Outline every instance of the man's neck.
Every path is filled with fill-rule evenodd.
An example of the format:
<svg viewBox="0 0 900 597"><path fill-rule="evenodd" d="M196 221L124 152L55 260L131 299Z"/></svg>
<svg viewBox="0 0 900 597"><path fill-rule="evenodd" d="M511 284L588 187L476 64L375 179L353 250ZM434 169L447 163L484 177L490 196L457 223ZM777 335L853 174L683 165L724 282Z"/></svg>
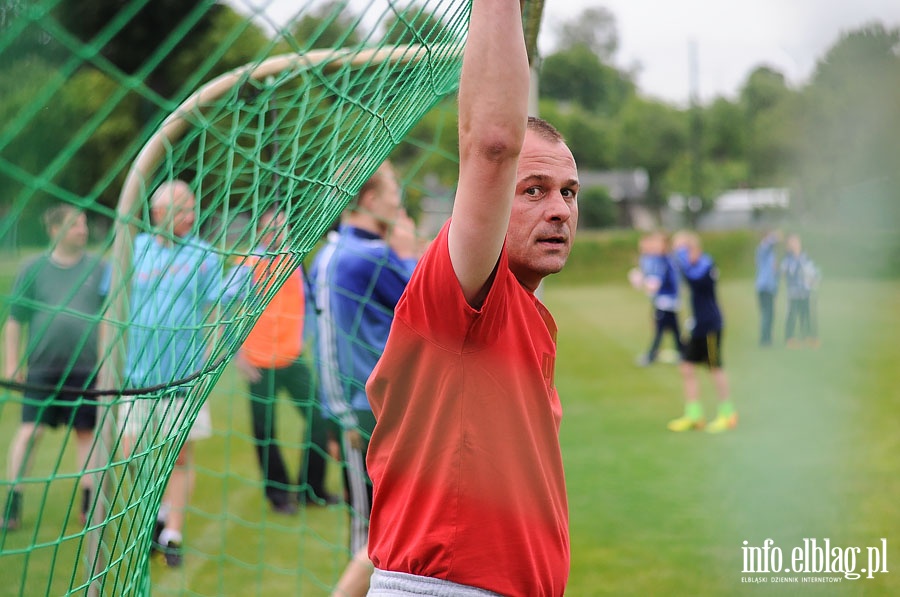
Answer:
<svg viewBox="0 0 900 597"><path fill-rule="evenodd" d="M169 247L174 245L176 241L180 241L185 237L172 237L157 233L155 236L156 242L160 245Z"/></svg>
<svg viewBox="0 0 900 597"><path fill-rule="evenodd" d="M370 216L360 213L350 213L342 220L342 224L366 231L376 235L380 237L384 237L385 233L384 227L376 220Z"/></svg>
<svg viewBox="0 0 900 597"><path fill-rule="evenodd" d="M82 259L84 252L82 248L68 248L57 244L50 253L51 260L57 265L65 267L70 267L76 264Z"/></svg>

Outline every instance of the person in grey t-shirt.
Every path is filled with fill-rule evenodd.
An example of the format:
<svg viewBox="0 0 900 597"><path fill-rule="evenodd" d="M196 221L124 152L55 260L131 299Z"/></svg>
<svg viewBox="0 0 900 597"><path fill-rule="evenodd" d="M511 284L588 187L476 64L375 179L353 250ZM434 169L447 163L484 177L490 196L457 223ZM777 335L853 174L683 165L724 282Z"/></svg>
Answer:
<svg viewBox="0 0 900 597"><path fill-rule="evenodd" d="M44 221L51 243L49 251L23 264L14 285L4 336L5 356L3 374L6 379L24 384L22 422L10 445L7 475L12 484L0 520L0 529L17 530L22 522L22 479L27 477L40 438L45 427L64 426L75 431L80 467L86 465L92 444L96 417L96 403L77 390L91 388L97 369L97 327L104 300L101 289L106 268L99 257L84 252L89 237L86 215L74 206L63 204L51 207L45 212ZM80 482L82 492L81 519L85 523L91 500L90 476L82 474Z"/></svg>

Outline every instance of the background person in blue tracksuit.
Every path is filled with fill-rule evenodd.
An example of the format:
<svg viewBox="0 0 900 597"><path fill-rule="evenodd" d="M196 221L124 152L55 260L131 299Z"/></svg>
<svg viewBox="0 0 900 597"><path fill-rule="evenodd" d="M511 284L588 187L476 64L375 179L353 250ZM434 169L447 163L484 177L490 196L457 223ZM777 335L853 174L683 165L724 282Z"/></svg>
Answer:
<svg viewBox="0 0 900 597"><path fill-rule="evenodd" d="M394 310L412 274L418 254L413 223L401 206L400 188L392 166L386 161L362 187L342 215L338 230L329 234L328 242L315 257L309 274L314 290L317 319L316 351L323 408L340 426L345 478L348 487L351 517L350 547L353 554L366 549L368 537L368 519L371 511L372 487L365 465L367 447L375 422L365 391L365 385L384 349L394 316ZM368 576L371 569L361 571Z"/></svg>
<svg viewBox="0 0 900 597"><path fill-rule="evenodd" d="M179 179L162 183L151 198L150 210L154 231L139 234L134 241L125 375L128 388L143 388L170 384L200 372L206 367L209 348L215 337L215 325L210 320L213 308L221 299L223 284L223 264L210 245L194 235L196 199L188 184ZM208 405L205 401L199 410L175 462L159 510L152 543L154 550L162 552L169 567L182 566L182 530L196 475L193 463L193 442L212 437L212 423ZM122 441L129 458L143 458L152 451L146 446L162 438L171 439L180 434L193 407L188 401L189 386L173 386L163 395L157 391L122 402Z"/></svg>
<svg viewBox="0 0 900 597"><path fill-rule="evenodd" d="M668 429L677 432L704 428L713 434L733 429L737 424L737 414L731 401L728 379L723 367L721 345L724 322L716 294L718 271L712 258L702 251L700 238L694 232L682 232L675 235L673 242L676 263L690 289L693 318L693 325L690 331L690 338L686 344L681 367L684 383L685 411L683 416L669 422ZM696 375L696 367L703 363L709 368L718 397L717 417L706 427L699 398L699 385Z"/></svg>
<svg viewBox="0 0 900 597"><path fill-rule="evenodd" d="M653 307L654 335L647 353L638 359L638 366L648 366L656 361L664 333L670 332L679 358L683 352L678 314L680 306L679 289L679 274L673 259L669 254L669 241L664 232L655 231L642 238L640 263L642 288L651 298Z"/></svg>

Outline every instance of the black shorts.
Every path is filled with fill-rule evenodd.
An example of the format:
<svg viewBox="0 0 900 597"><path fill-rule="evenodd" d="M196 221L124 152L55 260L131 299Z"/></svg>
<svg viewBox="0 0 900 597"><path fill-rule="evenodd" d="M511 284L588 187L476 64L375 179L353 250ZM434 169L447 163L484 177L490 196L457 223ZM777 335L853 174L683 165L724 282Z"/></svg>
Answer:
<svg viewBox="0 0 900 597"><path fill-rule="evenodd" d="M34 423L55 427L62 425L79 430L94 430L96 423L96 402L91 398L83 399L81 392L60 392L31 389L26 389L23 394L22 421L26 423ZM33 373L29 371L26 381L26 386L55 386L60 383L61 374L49 372ZM81 373L71 372L64 380L61 385L68 388L93 388L93 376Z"/></svg>
<svg viewBox="0 0 900 597"><path fill-rule="evenodd" d="M688 362L696 364L706 364L711 368L721 368L723 364L721 346L722 330L708 332L705 334L692 333L685 345L683 359Z"/></svg>

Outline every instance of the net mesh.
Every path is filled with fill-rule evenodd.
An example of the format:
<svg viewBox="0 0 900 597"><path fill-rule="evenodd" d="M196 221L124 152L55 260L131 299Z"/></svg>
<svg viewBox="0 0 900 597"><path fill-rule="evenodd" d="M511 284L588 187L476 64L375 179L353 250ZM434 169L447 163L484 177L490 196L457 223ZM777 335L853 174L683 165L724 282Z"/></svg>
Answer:
<svg viewBox="0 0 900 597"><path fill-rule="evenodd" d="M0 6L0 210L0 320L6 322L0 385L0 437L13 439L0 452L9 465L0 485L4 522L0 532L0 594L7 595L182 595L328 594L347 561L348 507L307 507L289 519L272 512L264 500L245 386L229 363L270 300L320 242L350 199L386 157L397 165L408 206L426 237L447 217L456 167L454 100L469 9L465 0L303 3L289 15L273 16L276 3L147 0L66 2L5 0ZM212 410L211 437L194 447L195 492L186 512L183 566L171 571L151 557L151 542L163 493L204 404ZM340 458L314 430L317 404L311 393L305 400L280 395L274 433L289 465L306 467L313 453L326 463L326 488L343 493ZM91 242L78 267L60 267L47 255L44 217L55 204L76 207L87 216ZM233 270L247 265L264 231L258 227L261 215L274 206L286 215L288 235L268 255L267 283L241 290L228 283ZM153 219L152 193L170 181L184 181L196 198L190 241ZM64 408L55 433L21 424L20 409L39 421L52 422L56 406L69 406L96 405L95 431L85 434L74 410ZM65 209L49 249L64 248L81 224ZM532 50L541 7L530 12Z"/></svg>

